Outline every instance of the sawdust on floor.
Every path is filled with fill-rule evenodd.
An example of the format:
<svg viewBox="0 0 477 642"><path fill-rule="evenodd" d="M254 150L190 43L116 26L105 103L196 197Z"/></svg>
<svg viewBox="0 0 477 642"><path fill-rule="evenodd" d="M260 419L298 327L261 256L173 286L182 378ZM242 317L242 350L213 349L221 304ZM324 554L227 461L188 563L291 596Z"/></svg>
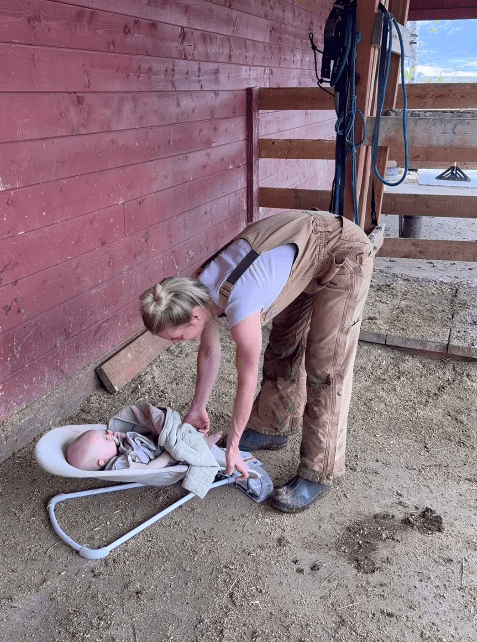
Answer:
<svg viewBox="0 0 477 642"><path fill-rule="evenodd" d="M476 481L477 362L430 359L363 343L358 351L349 424L347 473L335 486L333 492L305 512L294 515L278 513L267 504L257 504L231 486L214 489L202 500L194 499L99 561L87 561L58 539L48 519L46 506L50 496L95 486L84 481L49 476L33 460L33 443L0 465L3 557L0 597L0 641L143 642L149 641L236 642L312 641L375 642L470 642L475 640L477 583ZM168 405L184 414L194 389L196 344L180 344L167 350L122 391L113 396L98 390L65 423L102 423L122 407L142 399L157 405ZM61 525L78 541L93 548L108 543L184 494L177 486L161 489L140 489L68 502L57 510ZM224 334L222 367L208 407L214 428L226 431L232 406L235 381L232 343ZM285 450L257 453L278 487L295 474L300 441L296 436ZM438 520L439 528L425 530L425 515Z"/></svg>

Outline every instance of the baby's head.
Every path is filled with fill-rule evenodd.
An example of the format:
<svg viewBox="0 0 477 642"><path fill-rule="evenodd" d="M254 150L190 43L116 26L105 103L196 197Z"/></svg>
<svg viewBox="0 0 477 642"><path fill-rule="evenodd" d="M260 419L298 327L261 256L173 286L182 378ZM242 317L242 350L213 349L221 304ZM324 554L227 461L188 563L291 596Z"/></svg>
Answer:
<svg viewBox="0 0 477 642"><path fill-rule="evenodd" d="M96 471L103 469L111 459L118 454L118 440L110 431L104 432L97 430L88 430L75 439L69 446L67 452L67 460L70 465L83 470Z"/></svg>

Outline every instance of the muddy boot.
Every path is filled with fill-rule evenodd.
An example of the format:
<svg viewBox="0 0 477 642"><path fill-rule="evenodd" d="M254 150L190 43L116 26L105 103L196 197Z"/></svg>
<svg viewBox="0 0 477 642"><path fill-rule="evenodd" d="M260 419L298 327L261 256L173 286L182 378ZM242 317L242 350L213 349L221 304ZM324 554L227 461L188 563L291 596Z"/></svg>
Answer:
<svg viewBox="0 0 477 642"><path fill-rule="evenodd" d="M286 447L289 439L287 436L278 436L262 434L250 429L246 429L241 438L239 444L239 450L250 452L261 449L272 450L278 450Z"/></svg>
<svg viewBox="0 0 477 642"><path fill-rule="evenodd" d="M301 477L297 476L281 488L274 492L272 499L272 507L281 512L294 513L303 511L313 504L314 502L328 494L331 490L331 486L310 481Z"/></svg>

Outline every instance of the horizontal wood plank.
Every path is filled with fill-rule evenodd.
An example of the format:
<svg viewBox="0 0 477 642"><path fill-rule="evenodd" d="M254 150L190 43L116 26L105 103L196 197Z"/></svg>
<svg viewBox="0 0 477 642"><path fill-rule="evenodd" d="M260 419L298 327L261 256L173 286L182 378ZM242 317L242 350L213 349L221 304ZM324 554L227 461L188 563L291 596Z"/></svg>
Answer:
<svg viewBox="0 0 477 642"><path fill-rule="evenodd" d="M422 194L408 194L385 192L383 199L382 213L411 216L455 217L460 218L477 218L477 210L475 206L475 196L449 196ZM313 207L323 210L328 210L330 199L330 190L323 190L265 187L259 189L259 207L265 207L295 209L309 209Z"/></svg>
<svg viewBox="0 0 477 642"><path fill-rule="evenodd" d="M313 208L317 208L323 211L328 211L330 200L330 190L291 189L268 187L261 187L259 190L259 206L268 208L293 209L302 209L307 210Z"/></svg>
<svg viewBox="0 0 477 642"><path fill-rule="evenodd" d="M245 161L245 151L241 142L125 167L91 173L14 190L0 191L0 207L3 219L0 233L0 237L8 237L106 208L115 204L139 198L148 194L244 165Z"/></svg>
<svg viewBox="0 0 477 642"><path fill-rule="evenodd" d="M262 159L260 163L260 181L263 186L267 186L267 179L296 165L304 164L303 165L310 166L310 159L303 160L287 159ZM330 161L324 160L316 160L312 159L311 167L313 168L313 171L320 172L329 167ZM290 183L281 185L281 187L289 187Z"/></svg>
<svg viewBox="0 0 477 642"><path fill-rule="evenodd" d="M209 23L207 35L200 29L199 24L187 20L188 26L137 17L133 8L131 15L122 15L98 10L89 3L88 10L80 10L72 5L44 0L15 0L15 4L5 0L0 0L1 21L0 26L0 42L14 42L34 46L72 49L189 60L193 59L208 62L228 62L239 59L241 64L259 66L273 66L289 68L313 69L313 54L310 48L301 50L270 44L263 38L263 24L260 30L261 36L254 40L247 34L246 38L230 28L230 10L227 16L228 28L223 21L216 30ZM192 13L197 10L197 5L190 5ZM236 13L240 20L244 20L244 14ZM224 33L220 33L220 26L224 27Z"/></svg>
<svg viewBox="0 0 477 642"><path fill-rule="evenodd" d="M412 193L396 193L389 191L384 194L382 210L383 214L391 214L407 216L422 216L445 217L470 218L477 218L476 196L470 193L468 195L425 193L420 194Z"/></svg>
<svg viewBox="0 0 477 642"><path fill-rule="evenodd" d="M331 185L334 174L334 166L325 166L314 173L296 183L295 188L300 189L318 189L330 192ZM324 209L328 211L329 207L328 206Z"/></svg>
<svg viewBox="0 0 477 642"><path fill-rule="evenodd" d="M377 256L391 258L403 258L433 260L441 260L477 262L477 242L465 241L435 240L413 239L392 239L386 238Z"/></svg>
<svg viewBox="0 0 477 642"><path fill-rule="evenodd" d="M0 163L3 188L7 190L25 186L108 169L179 155L236 142L246 138L245 117L202 122L199 126L195 123L104 133L91 134L77 137L66 137L24 142L20 145L16 143L0 143Z"/></svg>
<svg viewBox="0 0 477 642"><path fill-rule="evenodd" d="M259 139L259 158L266 158L310 159L324 159L335 160L335 154L336 144L334 140L327 140L319 139L315 140L301 139Z"/></svg>
<svg viewBox="0 0 477 642"><path fill-rule="evenodd" d="M0 285L4 285L38 272L82 254L109 244L124 236L124 214L122 205L117 205L101 211L37 230L0 241L1 268L0 273Z"/></svg>
<svg viewBox="0 0 477 642"><path fill-rule="evenodd" d="M299 139L273 139L263 138L259 140L259 153L261 158L307 159L311 158L335 160L335 140L324 140L321 133L317 140ZM447 166L453 162L457 162L462 169L470 169L477 168L477 156L474 149L449 148L418 148L414 147L409 150L410 167L415 168L437 168ZM391 159L396 161L400 164L404 164L405 156L403 147L391 147L389 153Z"/></svg>
<svg viewBox="0 0 477 642"><path fill-rule="evenodd" d="M0 385L0 421L44 395L50 392L70 377L76 375L79 371L101 355L107 353L129 336L142 329L143 325L138 312L138 305L136 301L101 323L93 326L37 359L26 364L2 381Z"/></svg>
<svg viewBox="0 0 477 642"><path fill-rule="evenodd" d="M221 223L229 218L239 217L245 206L245 190L243 189L173 217L167 226L152 225L152 229L142 230L132 235L96 249L0 288L0 333L22 324L46 311L98 286L103 282L156 256L159 250L161 240L171 241L172 245L178 245L198 234ZM160 256L157 263L160 271Z"/></svg>
<svg viewBox="0 0 477 642"><path fill-rule="evenodd" d="M406 85L406 89L409 109L446 109L450 110L465 109L477 109L477 83L413 83ZM403 100L402 87L399 86L396 108L403 109Z"/></svg>
<svg viewBox="0 0 477 642"><path fill-rule="evenodd" d="M273 4L275 3L259 3L248 0L235 1L231 11L229 0L192 4L183 0L165 3L161 2L138 2L138 0L94 0L95 9L162 22L209 31L259 40L265 42L278 42L282 44L292 42L295 47L298 36L303 49L309 46L308 34L309 30L317 32L317 44L321 43L320 35L322 31L323 19L329 12L329 2L325 0L314 0L313 5L304 11L295 8L295 3ZM68 0L68 4L91 9L91 0ZM273 26L277 37L272 37ZM55 3L63 0L50 0ZM282 31L277 30L280 25Z"/></svg>
<svg viewBox="0 0 477 642"><path fill-rule="evenodd" d="M268 19L250 15L248 12L230 10L228 7L221 7L208 2L203 2L192 4L184 0L174 0L174 2L149 2L134 0L94 0L94 9L125 15L171 24L229 35L236 35L240 37L246 37L268 43L269 37L270 23ZM91 9L91 0L68 0L69 5ZM63 0L52 0L50 1L63 3Z"/></svg>
<svg viewBox="0 0 477 642"><path fill-rule="evenodd" d="M245 117L245 93L233 91L207 92L199 92L101 93L94 94L84 93L79 94L65 93L20 93L0 94L0 113L8 113L15 114L15 118L5 119L0 132L0 142L31 140L41 138L48 138L162 126L190 122L217 120L240 116Z"/></svg>
<svg viewBox="0 0 477 642"><path fill-rule="evenodd" d="M129 56L111 53L82 51L79 58L77 51L65 49L59 50L15 44L0 44L0 65L3 72L0 78L0 92L82 92L141 91L240 90L248 86L267 86L288 83L298 86L309 84L310 69L274 69L272 77L268 68L228 63L216 63L144 56Z"/></svg>
<svg viewBox="0 0 477 642"><path fill-rule="evenodd" d="M325 138L330 135L334 135L334 130L336 118L334 113L326 112L306 111L302 112L294 111L280 111L276 112L261 112L259 120L259 129L260 137L287 138L314 138L317 136L309 135L305 130L302 134L298 133L300 129L307 128L319 128L320 138Z"/></svg>
<svg viewBox="0 0 477 642"><path fill-rule="evenodd" d="M165 215L168 219L191 207L197 207L205 201L214 200L236 191L246 189L246 167L244 165L238 168L231 169L196 181L191 181L169 190L154 193L124 204L124 211L126 235L130 235L155 223L161 215Z"/></svg>
<svg viewBox="0 0 477 642"><path fill-rule="evenodd" d="M4 379L28 362L34 361L66 341L115 314L133 300L137 302L138 295L151 284L166 276L186 271L190 265L200 260L205 260L210 253L230 240L246 226L245 209L232 219L227 219L178 245L172 248L170 229L171 221L166 221L148 229L147 241L153 260L148 260L125 271L72 299L1 335L0 346L0 379Z"/></svg>
<svg viewBox="0 0 477 642"><path fill-rule="evenodd" d="M452 154L452 147L477 150L477 118L425 117L415 117L409 116L407 125L409 148L423 147L428 148L437 147L446 148ZM383 116L380 120L379 145L388 147L403 146L403 122L401 116ZM369 117L366 124L367 134L364 145L371 145L376 117Z"/></svg>
<svg viewBox="0 0 477 642"><path fill-rule="evenodd" d="M300 160L292 159L291 160L285 159L263 159L259 164L260 172L259 170L260 178L262 181L271 176L285 170L290 167L297 163L301 162Z"/></svg>
<svg viewBox="0 0 477 642"><path fill-rule="evenodd" d="M277 173L266 178L260 181L260 189L273 188L278 188L282 186L293 186L311 176L315 176L318 168L317 160L310 160L306 162L297 163L285 168Z"/></svg>
<svg viewBox="0 0 477 642"><path fill-rule="evenodd" d="M475 83L418 83L406 85L408 109L477 109L477 88ZM271 89L265 87L260 89L260 109L305 109L334 110L333 88L326 87L327 93L318 87L297 88L287 87ZM396 108L403 109L402 87L399 87Z"/></svg>
<svg viewBox="0 0 477 642"><path fill-rule="evenodd" d="M233 7L238 11L244 11L252 15L268 19L271 21L293 26L306 31L320 30L319 36L321 36L322 22L322 17L326 17L329 12L329 2L326 0L294 0L293 3L283 3L257 2L254 0L234 0ZM208 0L211 2L224 6L230 6L230 0Z"/></svg>
<svg viewBox="0 0 477 642"><path fill-rule="evenodd" d="M409 167L411 170L426 169L440 169L441 171L448 168L451 164L453 165L455 161L461 170L473 170L477 169L477 160L470 162L464 162L455 160L451 163L449 159L449 155L447 153L447 158L443 161L438 162L432 161L410 160ZM399 166L404 167L405 162L403 158L399 160L393 156L390 160L396 160Z"/></svg>
<svg viewBox="0 0 477 642"><path fill-rule="evenodd" d="M468 167L473 166L477 167L477 155L475 149L467 149L452 147L452 149L435 147L434 148L414 147L409 149L409 157L413 167L420 168L447 167L455 162L461 167L467 166ZM405 156L403 146L395 147L390 148L390 158L397 161L401 164L404 164Z"/></svg>
<svg viewBox="0 0 477 642"><path fill-rule="evenodd" d="M261 87L259 91L259 102L261 110L334 110L334 96L318 87L312 87L292 88L288 87L276 88L271 88Z"/></svg>
<svg viewBox="0 0 477 642"><path fill-rule="evenodd" d="M409 14L409 20L436 20L434 21L446 20L477 19L477 8L471 3L466 2L450 3L450 5L444 6L444 3L438 3L433 1L430 5L426 6L420 2L413 10L411 7Z"/></svg>

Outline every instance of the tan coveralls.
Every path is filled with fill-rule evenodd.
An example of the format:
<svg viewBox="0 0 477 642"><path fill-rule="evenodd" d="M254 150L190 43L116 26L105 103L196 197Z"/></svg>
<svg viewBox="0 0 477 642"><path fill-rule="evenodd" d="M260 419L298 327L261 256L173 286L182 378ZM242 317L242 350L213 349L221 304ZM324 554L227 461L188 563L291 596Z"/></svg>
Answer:
<svg viewBox="0 0 477 642"><path fill-rule="evenodd" d="M283 244L295 244L298 251L286 285L271 307L261 314L262 325L273 319L269 343L264 355L263 378L247 427L265 435L290 436L303 427L298 474L308 480L330 484L333 478L344 473L347 420L351 394L353 371L362 315L372 275L375 251L363 230L349 220L320 212L293 210L251 224L235 238L244 238L258 255ZM225 281L221 288L221 305L225 306L233 285Z"/></svg>

